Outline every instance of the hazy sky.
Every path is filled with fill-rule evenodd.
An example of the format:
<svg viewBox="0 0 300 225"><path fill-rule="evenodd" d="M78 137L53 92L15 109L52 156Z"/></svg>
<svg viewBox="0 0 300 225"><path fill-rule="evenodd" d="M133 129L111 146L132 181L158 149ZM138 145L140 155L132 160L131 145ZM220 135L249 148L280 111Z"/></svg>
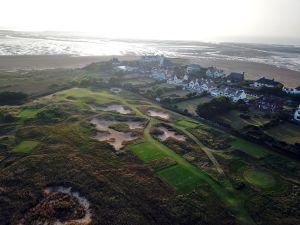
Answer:
<svg viewBox="0 0 300 225"><path fill-rule="evenodd" d="M50 30L91 32L104 37L129 38L205 40L207 41L232 40L242 39L255 41L257 37L266 42L300 40L300 0L0 0L1 9L0 18L0 29L34 30Z"/></svg>

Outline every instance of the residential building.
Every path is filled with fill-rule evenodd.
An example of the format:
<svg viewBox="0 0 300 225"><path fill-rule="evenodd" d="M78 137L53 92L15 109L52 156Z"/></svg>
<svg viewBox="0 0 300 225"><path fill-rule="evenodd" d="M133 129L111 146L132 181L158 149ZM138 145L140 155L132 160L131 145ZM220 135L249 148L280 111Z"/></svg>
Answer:
<svg viewBox="0 0 300 225"><path fill-rule="evenodd" d="M159 56L161 55L148 55L146 56L142 56L142 60L146 63L157 62L160 64L161 67L164 63L164 61L165 59L163 55Z"/></svg>
<svg viewBox="0 0 300 225"><path fill-rule="evenodd" d="M281 83L274 81L274 79L270 80L272 79L268 79L264 77L261 78L254 82L254 87L263 87L274 88L276 87Z"/></svg>
<svg viewBox="0 0 300 225"><path fill-rule="evenodd" d="M283 91L289 94L299 94L300 96L300 85L299 87L293 88L283 87L282 90Z"/></svg>
<svg viewBox="0 0 300 225"><path fill-rule="evenodd" d="M155 69L152 69L150 76L152 78L158 80L165 80L167 79L166 75L168 75L165 73L167 72L161 69L153 68Z"/></svg>
<svg viewBox="0 0 300 225"><path fill-rule="evenodd" d="M209 67L207 71L206 70L206 75L209 77L214 78L225 77L225 74L223 70L218 69L215 67Z"/></svg>
<svg viewBox="0 0 300 225"><path fill-rule="evenodd" d="M284 99L274 96L262 96L262 97L253 101L253 106L257 109L264 112L268 113L272 113L277 112L281 110L284 103Z"/></svg>
<svg viewBox="0 0 300 225"><path fill-rule="evenodd" d="M186 70L187 74L191 74L196 72L200 72L201 70L201 69L200 65L196 64L191 64L189 65L188 65Z"/></svg>
<svg viewBox="0 0 300 225"><path fill-rule="evenodd" d="M296 121L300 121L300 105L299 105L294 114L294 118Z"/></svg>
<svg viewBox="0 0 300 225"><path fill-rule="evenodd" d="M226 77L228 83L239 83L244 81L244 77L245 73L243 72L244 73L239 73L234 72L230 73L227 77L227 79Z"/></svg>

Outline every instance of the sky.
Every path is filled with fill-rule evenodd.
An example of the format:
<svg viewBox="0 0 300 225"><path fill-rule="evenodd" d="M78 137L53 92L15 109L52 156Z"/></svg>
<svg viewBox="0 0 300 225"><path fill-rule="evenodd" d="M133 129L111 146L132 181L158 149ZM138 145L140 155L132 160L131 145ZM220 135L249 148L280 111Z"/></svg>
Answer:
<svg viewBox="0 0 300 225"><path fill-rule="evenodd" d="M300 40L300 0L0 0L1 9L0 18L0 29L6 29L36 31L76 31L92 33L102 37L123 38L160 39L173 40L225 41L233 41L242 40L255 42L259 40L263 42L279 42L288 43Z"/></svg>

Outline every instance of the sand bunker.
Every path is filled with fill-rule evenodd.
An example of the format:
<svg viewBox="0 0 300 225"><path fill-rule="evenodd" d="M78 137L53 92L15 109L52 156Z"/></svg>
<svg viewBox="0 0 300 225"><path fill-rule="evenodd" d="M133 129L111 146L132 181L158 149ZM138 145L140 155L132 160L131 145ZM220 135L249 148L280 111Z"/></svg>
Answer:
<svg viewBox="0 0 300 225"><path fill-rule="evenodd" d="M112 145L115 149L115 150L119 150L124 146L123 142L131 141L136 139L139 137L132 136L132 132L122 132L109 128L109 126L113 124L119 123L121 122L115 121L110 121L102 119L95 118L91 120L92 124L96 125L96 129L101 132L98 132L95 138L96 139L100 141L105 141ZM143 128L143 123L139 122L127 121L129 122L123 122L128 124L130 129L138 129Z"/></svg>
<svg viewBox="0 0 300 225"><path fill-rule="evenodd" d="M171 131L169 130L165 127L158 127L159 130L163 132L163 134L156 136L162 141L164 141L168 139L169 138L173 138L179 141L184 141L187 139L182 135L178 134L174 131Z"/></svg>
<svg viewBox="0 0 300 225"><path fill-rule="evenodd" d="M157 117L159 118L168 120L170 117L171 116L167 113L160 111L154 110L150 109L152 110L148 110L147 113L149 116L153 117Z"/></svg>
<svg viewBox="0 0 300 225"><path fill-rule="evenodd" d="M110 91L116 94L120 93L122 90L121 88L111 88Z"/></svg>
<svg viewBox="0 0 300 225"><path fill-rule="evenodd" d="M129 109L126 109L123 105L117 104L113 104L104 106L92 104L89 104L90 107L95 110L108 111L113 111L117 112L121 114L129 114L133 112Z"/></svg>
<svg viewBox="0 0 300 225"><path fill-rule="evenodd" d="M92 219L92 215L89 201L85 198L81 196L78 192L72 191L72 187L66 187L59 186L55 187L49 187L44 190L44 199L37 205L28 212L19 224L19 225L28 224L33 224L56 225L87 225L91 223Z"/></svg>

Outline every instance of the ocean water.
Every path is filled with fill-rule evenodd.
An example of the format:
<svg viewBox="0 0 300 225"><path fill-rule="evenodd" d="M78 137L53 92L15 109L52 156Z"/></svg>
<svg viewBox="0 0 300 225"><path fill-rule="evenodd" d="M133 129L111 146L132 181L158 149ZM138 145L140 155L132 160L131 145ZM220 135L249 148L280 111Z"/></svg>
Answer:
<svg viewBox="0 0 300 225"><path fill-rule="evenodd" d="M37 32L0 31L0 55L73 55L77 56L134 55L161 54L171 57L200 58L245 61L256 62L274 65L278 67L292 69L290 70L300 71L300 46L282 45L253 44L231 43L210 43L200 42L178 41L163 41L116 39L111 39L72 33Z"/></svg>

